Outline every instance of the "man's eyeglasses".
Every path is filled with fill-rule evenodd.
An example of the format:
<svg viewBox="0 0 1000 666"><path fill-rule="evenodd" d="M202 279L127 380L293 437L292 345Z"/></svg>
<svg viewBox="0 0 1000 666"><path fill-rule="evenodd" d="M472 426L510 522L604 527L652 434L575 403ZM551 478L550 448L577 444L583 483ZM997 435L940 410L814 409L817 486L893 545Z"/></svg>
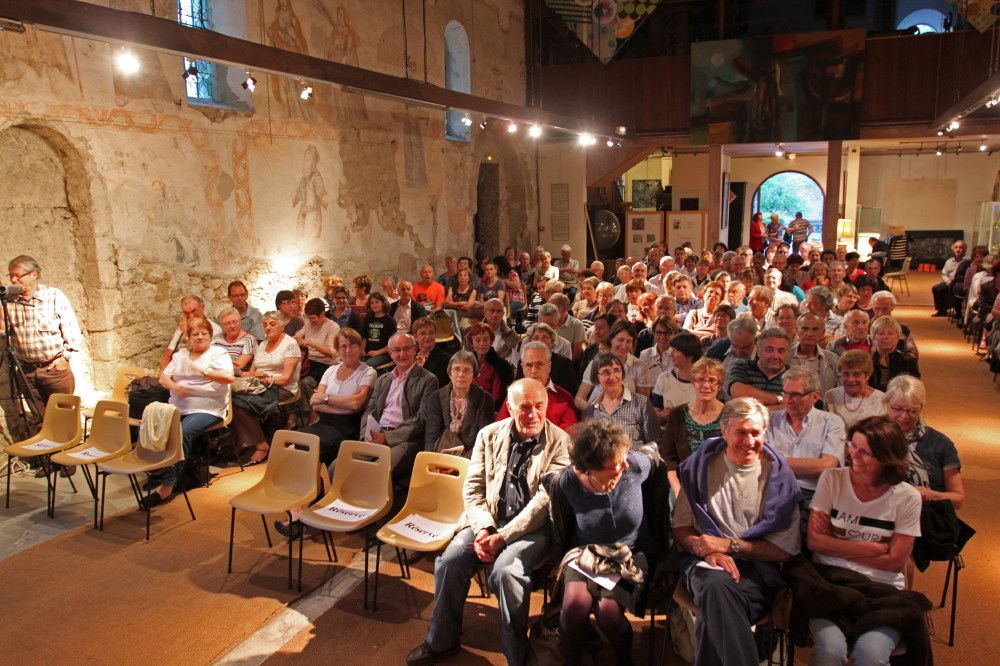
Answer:
<svg viewBox="0 0 1000 666"><path fill-rule="evenodd" d="M415 349L415 345L407 345L409 346L394 348L389 348L389 354L395 354L405 352L410 350Z"/></svg>

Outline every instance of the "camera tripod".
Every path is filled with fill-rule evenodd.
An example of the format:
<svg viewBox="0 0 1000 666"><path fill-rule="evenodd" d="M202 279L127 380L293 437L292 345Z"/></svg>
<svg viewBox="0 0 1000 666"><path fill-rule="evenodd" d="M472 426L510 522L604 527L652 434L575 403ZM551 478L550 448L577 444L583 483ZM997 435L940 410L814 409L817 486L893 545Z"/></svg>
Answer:
<svg viewBox="0 0 1000 666"><path fill-rule="evenodd" d="M29 386L23 367L13 340L15 335L11 323L8 308L9 299L7 294L0 292L0 308L2 312L4 328L3 333L4 350L0 358L0 367L6 366L8 382L9 399L16 405L18 414L25 432L30 433L41 421L44 407Z"/></svg>

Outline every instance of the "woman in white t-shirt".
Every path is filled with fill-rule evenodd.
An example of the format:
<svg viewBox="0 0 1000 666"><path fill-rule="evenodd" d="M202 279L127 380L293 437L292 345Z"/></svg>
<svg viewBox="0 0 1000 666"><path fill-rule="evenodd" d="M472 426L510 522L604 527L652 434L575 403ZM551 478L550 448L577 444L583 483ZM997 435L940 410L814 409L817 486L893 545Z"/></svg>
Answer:
<svg viewBox="0 0 1000 666"><path fill-rule="evenodd" d="M826 410L841 417L848 428L863 419L871 416L884 415L883 393L868 384L873 371L872 355L859 349L853 349L844 353L839 359L837 365L841 385L827 390L823 397Z"/></svg>
<svg viewBox="0 0 1000 666"><path fill-rule="evenodd" d="M812 502L808 531L808 544L816 563L848 569L902 590L904 586L904 567L909 560L915 539L920 535L921 496L907 481L909 470L906 441L899 427L886 416L874 416L859 421L848 432L848 467L825 470L820 476ZM833 620L813 615L809 624L814 643L812 664L846 664L848 645L844 633ZM887 663L900 638L900 631L883 625L870 630L855 638L853 646L854 663L863 664Z"/></svg>
<svg viewBox="0 0 1000 666"><path fill-rule="evenodd" d="M208 319L196 315L187 321L188 347L176 350L160 377L160 384L170 391L169 403L177 408L181 415L181 427L185 456L190 455L193 444L208 428L222 421L228 405L229 385L233 381L234 373L231 357L225 349L212 345L213 329ZM170 498L184 465L183 461L167 469L160 477L158 491L143 498L143 503L146 508L157 505Z"/></svg>
<svg viewBox="0 0 1000 666"><path fill-rule="evenodd" d="M266 339L258 346L253 363L245 375L259 379L269 390L277 390L277 403L286 400L297 394L298 390L301 351L295 339L284 333L284 319L280 312L273 311L263 314L263 326ZM267 458L269 446L265 440L260 419L267 414L259 414L247 409L238 402L234 411L234 427L236 440L241 446L256 448L247 465L254 465L264 462Z"/></svg>
<svg viewBox="0 0 1000 666"><path fill-rule="evenodd" d="M612 325L608 338L608 343L610 351L621 363L624 370L624 386L631 392L636 392L638 383L643 373L643 368L638 359L633 353L635 348L636 334L634 326L629 321L619 320ZM593 359L585 368L582 381L575 397L575 404L579 410L584 411L600 397L602 389L595 379Z"/></svg>
<svg viewBox="0 0 1000 666"><path fill-rule="evenodd" d="M691 402L695 397L695 392L692 382L692 367L702 356L703 348L699 339L692 333L684 331L673 336L670 341L669 351L672 368L661 373L652 390L651 399L659 420L664 423L671 409Z"/></svg>

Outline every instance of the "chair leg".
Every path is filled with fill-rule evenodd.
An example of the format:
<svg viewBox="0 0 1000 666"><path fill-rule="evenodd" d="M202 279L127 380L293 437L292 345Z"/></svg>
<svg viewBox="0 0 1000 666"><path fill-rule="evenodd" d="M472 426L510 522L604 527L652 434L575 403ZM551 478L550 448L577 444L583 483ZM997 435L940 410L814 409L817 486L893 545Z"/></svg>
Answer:
<svg viewBox="0 0 1000 666"><path fill-rule="evenodd" d="M373 610L377 610L377 606L380 571L380 557L382 544L381 540L376 540L376 555L375 576L374 593Z"/></svg>
<svg viewBox="0 0 1000 666"><path fill-rule="evenodd" d="M100 503L100 515L99 530L103 532L104 522L104 513L106 490L107 482L109 474L105 474L103 478L102 483Z"/></svg>
<svg viewBox="0 0 1000 666"><path fill-rule="evenodd" d="M96 499L96 489L93 482L87 465L80 465L86 482L89 490L92 496ZM95 464L95 471L97 468Z"/></svg>
<svg viewBox="0 0 1000 666"><path fill-rule="evenodd" d="M959 577L959 571L965 565L961 559L961 555L955 558L955 565L953 571L952 600L951 609L949 641L948 643L949 647L954 647L958 589Z"/></svg>
<svg viewBox="0 0 1000 666"><path fill-rule="evenodd" d="M196 520L196 517L194 513L186 491L186 487L182 479L179 479L179 483L181 491L188 509L191 516L192 521Z"/></svg>
<svg viewBox="0 0 1000 666"><path fill-rule="evenodd" d="M339 561L336 551L335 545L332 538L332 534L322 530L321 533L329 561L335 563Z"/></svg>
<svg viewBox="0 0 1000 666"><path fill-rule="evenodd" d="M51 462L46 463L47 479L47 508L49 518L54 518L56 489L59 473Z"/></svg>
<svg viewBox="0 0 1000 666"><path fill-rule="evenodd" d="M300 531L298 539L299 544L298 555L298 572L297 591L301 592L302 588L302 577L303 555L303 546L305 529Z"/></svg>
<svg viewBox="0 0 1000 666"><path fill-rule="evenodd" d="M231 516L229 540L227 573L232 574L233 547L234 541L234 532L236 507L231 507Z"/></svg>
<svg viewBox="0 0 1000 666"><path fill-rule="evenodd" d="M371 539L366 534L364 544L364 549L365 559L363 588L364 586L363 607L366 611L368 608L368 590L369 568L369 552L371 544Z"/></svg>
<svg viewBox="0 0 1000 666"><path fill-rule="evenodd" d="M267 541L269 549L273 547L271 538L269 534L269 530L267 524L266 516L262 514L261 518L264 531Z"/></svg>
<svg viewBox="0 0 1000 666"><path fill-rule="evenodd" d="M9 509L10 488L11 470L11 456L8 454L6 464L6 483L5 504L5 508Z"/></svg>
<svg viewBox="0 0 1000 666"><path fill-rule="evenodd" d="M67 478L72 488L72 490L74 494L78 493L78 491L75 485L75 483L72 476L68 476Z"/></svg>
<svg viewBox="0 0 1000 666"><path fill-rule="evenodd" d="M101 476L99 469L95 465L95 472L93 492L94 508L93 528L97 529L98 525L98 505L99 503L97 486L100 484Z"/></svg>
<svg viewBox="0 0 1000 666"><path fill-rule="evenodd" d="M150 530L151 510L152 510L151 503L151 499L147 499L146 510L146 541L149 541ZM151 484L147 490L147 498L151 498L152 492L153 490Z"/></svg>
<svg viewBox="0 0 1000 666"><path fill-rule="evenodd" d="M288 551L288 588L289 590L293 589L293 543L291 525L292 520L290 512L286 512L289 522Z"/></svg>
<svg viewBox="0 0 1000 666"><path fill-rule="evenodd" d="M137 507L142 511L141 491L141 487L138 482L137 478L132 475L127 475L128 481L134 497L137 503Z"/></svg>
<svg viewBox="0 0 1000 666"><path fill-rule="evenodd" d="M406 564L405 549L400 550L397 546L395 550L400 568L401 572L401 578L405 579L408 578L408 573L406 568Z"/></svg>
<svg viewBox="0 0 1000 666"><path fill-rule="evenodd" d="M952 570L954 563L954 559L949 559L945 577L945 583L940 603L939 604L939 608L944 608L951 580Z"/></svg>

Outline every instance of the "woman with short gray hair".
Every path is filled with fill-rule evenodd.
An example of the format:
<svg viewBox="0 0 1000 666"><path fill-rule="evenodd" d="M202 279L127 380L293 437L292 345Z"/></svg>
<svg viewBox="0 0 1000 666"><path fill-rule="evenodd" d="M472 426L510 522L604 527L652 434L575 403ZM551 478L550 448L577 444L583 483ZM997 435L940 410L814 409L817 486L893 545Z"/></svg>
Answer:
<svg viewBox="0 0 1000 666"><path fill-rule="evenodd" d="M905 355L897 349L902 336L902 330L898 321L890 316L882 316L877 318L870 324L870 335L872 343L872 357L874 370L869 382L874 387L880 390L885 391L890 381L899 375L908 374L920 378L920 372L916 359Z"/></svg>
<svg viewBox="0 0 1000 666"><path fill-rule="evenodd" d="M424 450L448 453L470 458L477 432L494 421L496 414L491 396L473 382L480 369L476 354L462 349L452 356L448 364L449 383L426 397L419 410L424 422Z"/></svg>

